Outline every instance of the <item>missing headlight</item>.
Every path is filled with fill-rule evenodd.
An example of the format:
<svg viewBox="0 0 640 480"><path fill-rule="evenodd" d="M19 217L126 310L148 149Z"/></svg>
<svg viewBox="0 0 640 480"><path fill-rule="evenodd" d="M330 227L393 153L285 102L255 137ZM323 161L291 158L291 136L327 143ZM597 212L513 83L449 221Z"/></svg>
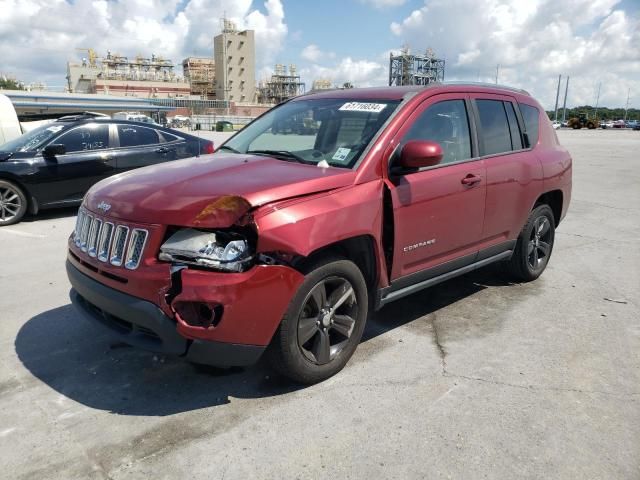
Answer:
<svg viewBox="0 0 640 480"><path fill-rule="evenodd" d="M220 270L238 272L246 270L252 262L254 257L247 239L244 235L235 232L223 231L209 232L188 228L177 230L161 246L159 257L160 260L193 265Z"/></svg>

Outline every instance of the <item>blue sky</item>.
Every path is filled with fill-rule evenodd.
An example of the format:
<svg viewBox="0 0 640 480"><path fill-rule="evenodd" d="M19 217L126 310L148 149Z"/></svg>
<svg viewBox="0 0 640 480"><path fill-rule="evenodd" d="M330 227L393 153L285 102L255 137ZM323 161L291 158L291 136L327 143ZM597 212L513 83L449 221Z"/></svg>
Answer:
<svg viewBox="0 0 640 480"><path fill-rule="evenodd" d="M52 88L63 88L67 61L77 61L81 55L75 48L93 48L103 55L109 50L130 56L155 53L179 61L189 55L212 55L213 35L220 32L220 18L225 14L242 28L255 29L257 42L257 81L268 77L275 63L296 64L309 89L314 78L326 78L338 85L348 80L357 86L384 85L388 80L388 54L406 44L417 53L430 47L447 62L445 77L451 80L494 81L496 64L500 64L500 82L529 90L548 108L553 108L558 74L572 76L568 105L595 103L596 86L602 82L601 105L623 106L631 88L631 106L640 107L640 0L325 0L321 2L302 0L0 0L0 74L11 75L28 82L44 81Z"/></svg>

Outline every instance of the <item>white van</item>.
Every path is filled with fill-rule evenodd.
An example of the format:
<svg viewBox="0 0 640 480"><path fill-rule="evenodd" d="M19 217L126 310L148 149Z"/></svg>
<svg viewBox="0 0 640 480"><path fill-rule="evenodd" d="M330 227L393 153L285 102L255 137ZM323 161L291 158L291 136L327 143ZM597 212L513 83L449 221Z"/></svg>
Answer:
<svg viewBox="0 0 640 480"><path fill-rule="evenodd" d="M112 118L118 120L126 120L154 124L158 125L148 116L141 113L135 112L117 112L112 115Z"/></svg>
<svg viewBox="0 0 640 480"><path fill-rule="evenodd" d="M16 112L10 99L6 95L0 94L0 145L1 145L22 135L22 131Z"/></svg>

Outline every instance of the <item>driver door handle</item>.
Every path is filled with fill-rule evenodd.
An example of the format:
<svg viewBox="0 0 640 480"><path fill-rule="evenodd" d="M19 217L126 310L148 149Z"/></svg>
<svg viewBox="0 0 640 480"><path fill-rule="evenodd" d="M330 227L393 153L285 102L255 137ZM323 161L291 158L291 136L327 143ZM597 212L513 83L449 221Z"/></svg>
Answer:
<svg viewBox="0 0 640 480"><path fill-rule="evenodd" d="M480 176L478 176L471 174L466 175L461 181L462 184L468 186L472 186L478 183L482 180Z"/></svg>
<svg viewBox="0 0 640 480"><path fill-rule="evenodd" d="M168 148L164 147L159 147L161 148L155 149L156 153L164 154L169 152L170 150Z"/></svg>

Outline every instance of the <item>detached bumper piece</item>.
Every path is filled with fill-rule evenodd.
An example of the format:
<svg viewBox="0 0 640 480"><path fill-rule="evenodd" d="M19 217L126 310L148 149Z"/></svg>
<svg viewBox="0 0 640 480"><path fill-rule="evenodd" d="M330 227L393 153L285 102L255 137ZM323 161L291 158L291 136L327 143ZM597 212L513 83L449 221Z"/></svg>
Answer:
<svg viewBox="0 0 640 480"><path fill-rule="evenodd" d="M195 339L190 340L177 333L175 321L168 316L152 303L112 289L90 278L67 261L66 266L68 276L71 283L70 299L82 316L106 329L124 343L147 350L164 354L182 356L195 363L224 367L229 366L244 366L253 364L259 359L266 347L261 346L227 343Z"/></svg>

